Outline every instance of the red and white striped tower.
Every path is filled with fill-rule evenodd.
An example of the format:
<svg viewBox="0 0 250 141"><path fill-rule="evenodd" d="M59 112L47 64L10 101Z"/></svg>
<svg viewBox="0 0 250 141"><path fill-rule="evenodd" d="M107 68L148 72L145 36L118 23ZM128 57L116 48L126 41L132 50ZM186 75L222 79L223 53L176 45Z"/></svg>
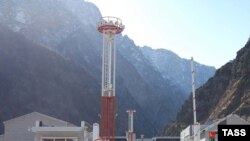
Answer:
<svg viewBox="0 0 250 141"><path fill-rule="evenodd" d="M131 109L129 110L127 110L128 116L128 128L127 137L127 141L134 141L135 139L135 134L133 130L133 116L136 111Z"/></svg>
<svg viewBox="0 0 250 141"><path fill-rule="evenodd" d="M106 141L114 141L115 131L115 117L116 113L115 104L115 68L116 64L115 35L120 33L124 30L124 26L119 18L113 17L103 17L101 21L98 23L98 27L97 28L99 32L103 34L103 44L102 65L102 90L101 105L100 134L101 140Z"/></svg>

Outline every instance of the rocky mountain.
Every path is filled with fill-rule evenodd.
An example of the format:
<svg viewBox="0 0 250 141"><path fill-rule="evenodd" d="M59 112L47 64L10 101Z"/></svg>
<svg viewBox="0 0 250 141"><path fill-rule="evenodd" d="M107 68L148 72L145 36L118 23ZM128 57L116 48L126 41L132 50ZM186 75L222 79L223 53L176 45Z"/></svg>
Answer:
<svg viewBox="0 0 250 141"><path fill-rule="evenodd" d="M229 62L216 71L215 75L211 78L202 86L196 90L197 104L197 121L201 123L207 122L211 120L221 118L233 113L237 114L246 120L250 121L250 41L249 39L244 48L243 48L237 52L237 57L233 60ZM184 128L188 125L192 123L193 118L192 111L192 100L191 95L188 100L185 102L177 116L177 120L170 126L165 130L165 134L179 134L180 129Z"/></svg>
<svg viewBox="0 0 250 141"><path fill-rule="evenodd" d="M3 126L2 122L15 117L36 111L68 121L78 125L82 119L90 123L97 122L99 121L98 113L100 112L100 92L101 94L100 82L92 76L81 67L70 60L67 60L57 53L35 43L24 37L23 35L13 32L0 24L0 96L0 122L0 133L3 133ZM127 127L127 117L126 110L131 107L137 109L139 114L143 116L144 114L141 109L126 88L118 86L118 108L119 106L117 124L121 128L118 128L118 134L123 134ZM150 128L151 125L143 124L149 121L146 116L137 121L138 127L145 129ZM120 78L118 78L118 83L122 83ZM120 57L118 57L118 62L120 62ZM129 102L123 100L122 99L128 100Z"/></svg>
<svg viewBox="0 0 250 141"><path fill-rule="evenodd" d="M170 86L174 86L179 89L181 88L187 95L191 92L190 82L192 81L191 78L191 69L190 60L185 59L181 58L176 54L168 50L164 49L153 49L149 47L144 46L141 50L144 55L154 67L155 68L161 73L163 78L172 84ZM213 76L215 71L215 67L209 67L196 62L193 64L195 65L196 73L196 86L197 88L204 84L208 79L209 77L207 76Z"/></svg>
<svg viewBox="0 0 250 141"><path fill-rule="evenodd" d="M101 61L102 41L101 34L96 31L96 23L101 19L101 14L97 7L92 3L81 0L38 0L34 1L26 0L19 1L15 0L3 0L0 5L0 19L0 23L6 26L15 32L21 34L31 41L48 49L64 59L73 63L86 71L86 73L100 85L101 81ZM158 64L163 61L159 57L157 61L151 58L151 53L147 53L147 49L142 48L135 45L132 39L127 36L118 35L117 40L117 86L116 91L118 102L118 112L119 116L117 125L118 129L118 134L123 134L126 129L125 121L127 120L126 109L134 107L137 111L135 122L135 131L140 134L142 133L148 136L155 135L164 125L161 123L167 123L175 118L177 112L180 108L190 91L187 85L191 83L188 65L181 65L186 71L175 69L175 74L171 74L173 71L166 72L163 65L167 64L173 59L184 60L180 58L174 58L164 59L165 64ZM208 78L212 76L215 69L211 67L205 66L197 70L201 72L199 78L200 84L204 83ZM173 79L174 76L183 76L182 80ZM169 65L168 69L173 68Z"/></svg>
<svg viewBox="0 0 250 141"><path fill-rule="evenodd" d="M20 34L14 33L0 24L0 108L0 119L1 123L0 130L2 134L3 128L2 122L4 121L30 112L37 111L78 124L83 119L89 122L94 122L98 120L98 116L95 114L99 112L98 108L100 99L97 93L100 93L100 87L97 80L87 73L84 69L54 52L47 49L27 39Z"/></svg>

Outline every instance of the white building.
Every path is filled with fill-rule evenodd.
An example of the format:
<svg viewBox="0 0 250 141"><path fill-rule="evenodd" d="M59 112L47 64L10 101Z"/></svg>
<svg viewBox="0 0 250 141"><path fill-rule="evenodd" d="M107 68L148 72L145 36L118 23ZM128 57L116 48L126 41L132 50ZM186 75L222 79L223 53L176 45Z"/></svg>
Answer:
<svg viewBox="0 0 250 141"><path fill-rule="evenodd" d="M34 112L29 114L18 117L4 122L4 134L0 136L0 141L84 141L91 140L89 137L89 133L85 124L85 122L81 122L81 126L79 127L76 126L68 122L57 119L37 112Z"/></svg>
<svg viewBox="0 0 250 141"><path fill-rule="evenodd" d="M200 125L200 128L198 133L200 134L200 141L209 141L209 135L210 131L215 131L213 132L217 133L218 129L218 126L219 124L224 125L245 125L250 124L250 123L239 117L239 116L235 114L231 114L225 117L211 122L203 125ZM182 130L180 135L181 141L194 141L193 136L193 125L191 125ZM215 141L219 140L216 133L215 139Z"/></svg>

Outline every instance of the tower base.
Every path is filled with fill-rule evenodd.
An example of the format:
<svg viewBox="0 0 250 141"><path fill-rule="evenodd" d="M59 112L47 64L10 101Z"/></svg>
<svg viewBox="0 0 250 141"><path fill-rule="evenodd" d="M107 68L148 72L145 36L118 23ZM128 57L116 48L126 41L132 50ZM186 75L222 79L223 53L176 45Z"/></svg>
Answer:
<svg viewBox="0 0 250 141"><path fill-rule="evenodd" d="M100 137L101 137L103 141L114 141L115 139L115 115L115 96L102 96L101 101L101 119L100 126L101 124Z"/></svg>

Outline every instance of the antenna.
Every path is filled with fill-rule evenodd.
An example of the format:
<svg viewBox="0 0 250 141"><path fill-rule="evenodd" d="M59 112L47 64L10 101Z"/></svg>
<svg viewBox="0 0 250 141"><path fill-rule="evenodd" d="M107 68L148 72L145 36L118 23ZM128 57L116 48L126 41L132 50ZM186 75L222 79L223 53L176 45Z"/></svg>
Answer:
<svg viewBox="0 0 250 141"><path fill-rule="evenodd" d="M194 141L200 141L200 125L197 121L196 116L196 106L195 91L195 74L194 61L192 56L191 58L191 65L192 81L192 88L193 104L193 112L194 122L193 129Z"/></svg>
<svg viewBox="0 0 250 141"><path fill-rule="evenodd" d="M193 103L193 111L194 125L197 124L196 113L196 106L195 91L195 75L194 64L193 57L191 57L191 66L192 80L192 89Z"/></svg>
<svg viewBox="0 0 250 141"><path fill-rule="evenodd" d="M133 122L134 114L136 111L137 110L130 109L128 111L127 109L128 117L128 126L127 137L127 141L135 141L136 135L134 132L133 126Z"/></svg>

